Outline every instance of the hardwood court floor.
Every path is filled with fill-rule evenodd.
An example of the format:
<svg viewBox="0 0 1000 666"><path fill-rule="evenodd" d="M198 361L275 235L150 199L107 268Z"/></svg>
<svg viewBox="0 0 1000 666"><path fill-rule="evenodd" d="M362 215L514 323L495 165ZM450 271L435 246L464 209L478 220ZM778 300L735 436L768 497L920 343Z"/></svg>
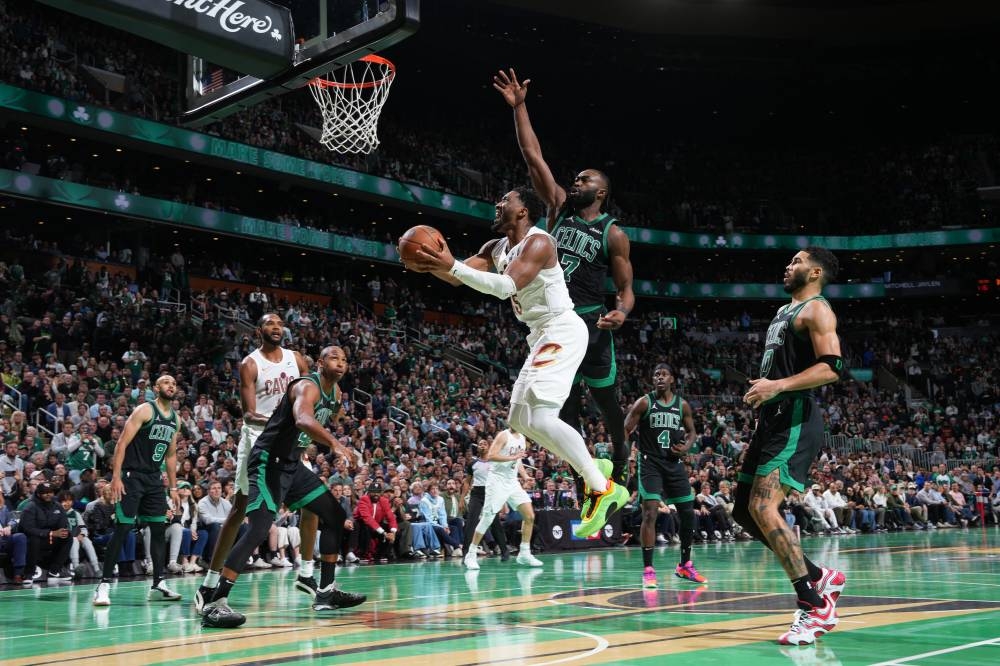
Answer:
<svg viewBox="0 0 1000 666"><path fill-rule="evenodd" d="M318 619L302 595L291 588L295 573L275 570L243 576L231 598L233 607L248 614L248 623L239 630L202 630L190 604L201 576L172 577L171 585L185 595L183 603L146 603L147 581L126 581L112 586L112 608L96 610L91 604L92 585L0 589L0 663L9 666L44 663L84 665L139 664L434 664L704 664L889 665L962 664L968 666L1000 664L1000 531L995 528L806 539L807 554L847 571L847 587L840 603L841 625L813 647L781 648L774 640L789 625L794 604L789 585L772 557L758 542L695 546L695 563L709 579L708 586L694 586L671 575L678 548L658 548L659 590L641 589L641 552L637 549L612 549L575 554L541 554L545 569L531 570L482 558L480 572L466 572L459 560L342 568L337 578L345 589L369 594L369 602L353 610Z"/></svg>

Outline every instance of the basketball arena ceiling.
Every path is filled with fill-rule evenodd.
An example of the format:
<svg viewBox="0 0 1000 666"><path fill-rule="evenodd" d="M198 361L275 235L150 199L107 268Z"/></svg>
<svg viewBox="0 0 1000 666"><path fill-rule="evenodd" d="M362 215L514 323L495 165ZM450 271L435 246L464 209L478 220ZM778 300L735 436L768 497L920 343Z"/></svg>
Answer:
<svg viewBox="0 0 1000 666"><path fill-rule="evenodd" d="M816 40L836 43L903 39L910 40L926 36L941 36L961 31L996 29L1000 24L1000 0L492 0L496 3L640 33L695 36L727 36Z"/></svg>

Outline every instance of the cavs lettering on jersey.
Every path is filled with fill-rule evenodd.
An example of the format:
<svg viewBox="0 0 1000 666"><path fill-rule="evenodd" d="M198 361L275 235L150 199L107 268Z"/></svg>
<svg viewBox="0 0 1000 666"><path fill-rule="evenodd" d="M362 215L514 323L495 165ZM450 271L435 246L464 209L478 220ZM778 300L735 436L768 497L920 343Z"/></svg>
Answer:
<svg viewBox="0 0 1000 666"><path fill-rule="evenodd" d="M552 232L557 244L559 258L570 296L576 308L580 308L603 304L605 300L604 286L608 272L608 255L607 238L610 228L617 220L606 214L602 214L592 221L588 222L577 216L560 215Z"/></svg>
<svg viewBox="0 0 1000 666"><path fill-rule="evenodd" d="M499 453L504 456L518 456L525 450L526 446L525 438L522 434L516 433L506 430L507 438ZM507 480L516 480L517 476L516 467L518 460L510 461L492 461L490 473L494 478L501 478Z"/></svg>
<svg viewBox="0 0 1000 666"><path fill-rule="evenodd" d="M294 352L287 349L281 348L282 358L276 363L267 360L258 348L249 355L255 361L257 368L257 377L255 385L256 403L256 412L268 417L272 414L287 390L289 383L300 376Z"/></svg>
<svg viewBox="0 0 1000 666"><path fill-rule="evenodd" d="M302 450L311 443L311 439L297 428L293 411L293 400L290 396L292 387L300 381L313 381L319 388L320 398L314 405L314 416L324 427L331 416L340 411L339 387L335 386L330 394L324 394L318 372L306 376L297 378L289 383L285 393L254 445L255 450L270 451L272 460L280 459L284 462L297 462L301 459Z"/></svg>
<svg viewBox="0 0 1000 666"><path fill-rule="evenodd" d="M168 416L160 412L155 402L151 401L153 418L145 423L138 431L126 450L122 467L123 471L148 472L159 472L170 444L179 428L179 420L172 408Z"/></svg>
<svg viewBox="0 0 1000 666"><path fill-rule="evenodd" d="M670 402L666 404L658 400L654 392L647 395L648 407L639 424L639 446L641 453L654 457L676 459L675 455L670 452L670 448L673 444L684 441L685 433L683 422L683 401L681 397L675 394Z"/></svg>
<svg viewBox="0 0 1000 666"><path fill-rule="evenodd" d="M794 328L795 319L808 302L818 300L829 308L829 303L821 296L816 296L798 304L786 304L779 309L768 329L765 342L765 347L760 366L760 377L775 380L786 378L802 372L816 363L816 357L811 340L808 335L796 332Z"/></svg>
<svg viewBox="0 0 1000 666"><path fill-rule="evenodd" d="M568 310L573 309L573 302L569 296L561 267L542 268L536 277L515 294L511 299L515 316L532 329L543 326L546 322ZM505 237L494 244L491 254L493 263L499 273L504 273L507 267L523 250L526 242L533 235L541 234L554 243L552 236L533 226L521 241L509 248L509 239Z"/></svg>

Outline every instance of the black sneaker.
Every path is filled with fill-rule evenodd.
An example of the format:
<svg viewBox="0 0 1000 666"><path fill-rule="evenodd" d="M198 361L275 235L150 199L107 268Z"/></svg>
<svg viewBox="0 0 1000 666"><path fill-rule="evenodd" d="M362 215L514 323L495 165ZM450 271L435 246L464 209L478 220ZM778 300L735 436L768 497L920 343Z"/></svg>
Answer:
<svg viewBox="0 0 1000 666"><path fill-rule="evenodd" d="M294 585L295 589L308 595L313 598L315 598L317 594L318 584L313 576L305 577L299 575L296 580Z"/></svg>
<svg viewBox="0 0 1000 666"><path fill-rule="evenodd" d="M505 562L509 561L510 557L510 547L504 547L501 551L501 562Z"/></svg>
<svg viewBox="0 0 1000 666"><path fill-rule="evenodd" d="M324 591L317 591L313 607L314 611L320 611L342 609L353 607L358 605L366 601L366 596L364 595L346 592L334 588Z"/></svg>
<svg viewBox="0 0 1000 666"><path fill-rule="evenodd" d="M195 595L195 605L196 611L200 614L202 614L204 609L211 601L217 588L211 588L201 584Z"/></svg>
<svg viewBox="0 0 1000 666"><path fill-rule="evenodd" d="M202 612L202 626L206 628L236 628L243 625L246 621L246 617L230 608L225 598L224 598L205 605Z"/></svg>
<svg viewBox="0 0 1000 666"><path fill-rule="evenodd" d="M55 571L48 571L47 576L48 580L52 582L58 582L71 581L73 577L69 573L61 570Z"/></svg>

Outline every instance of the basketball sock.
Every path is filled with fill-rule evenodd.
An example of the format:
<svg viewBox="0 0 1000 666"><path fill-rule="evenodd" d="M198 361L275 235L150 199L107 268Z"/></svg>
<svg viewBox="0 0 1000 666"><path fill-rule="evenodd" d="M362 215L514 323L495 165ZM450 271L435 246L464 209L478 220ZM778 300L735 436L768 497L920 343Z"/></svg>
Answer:
<svg viewBox="0 0 1000 666"><path fill-rule="evenodd" d="M219 583L213 596L212 601L217 601L227 599L230 592L236 582L224 578L220 578Z"/></svg>
<svg viewBox="0 0 1000 666"><path fill-rule="evenodd" d="M209 570L206 575L203 584L204 587L209 588L215 588L218 586L220 578L220 571L215 571Z"/></svg>
<svg viewBox="0 0 1000 666"><path fill-rule="evenodd" d="M326 589L333 584L335 578L336 566L336 562L328 562L324 560L321 563L321 572L320 587Z"/></svg>
<svg viewBox="0 0 1000 666"><path fill-rule="evenodd" d="M644 567L652 567L653 559L654 547L648 547L642 546L642 554Z"/></svg>
<svg viewBox="0 0 1000 666"><path fill-rule="evenodd" d="M531 554L531 550L530 543L522 541L519 550L519 554Z"/></svg>
<svg viewBox="0 0 1000 666"><path fill-rule="evenodd" d="M695 519L692 501L675 504L679 521L679 530L681 541L681 566L691 560L691 550L694 537Z"/></svg>
<svg viewBox="0 0 1000 666"><path fill-rule="evenodd" d="M810 559L803 557L808 571L808 576L812 582L819 581L823 576L822 568L815 564Z"/></svg>
<svg viewBox="0 0 1000 666"><path fill-rule="evenodd" d="M557 410L553 407L541 406L534 407L524 404L516 403L511 405L509 417L510 425L518 431L537 441L550 451L568 463L584 480L592 490L605 491L607 483L594 462L579 431L559 419Z"/></svg>
<svg viewBox="0 0 1000 666"><path fill-rule="evenodd" d="M300 569L299 574L301 577L308 578L313 577L314 573L314 568L315 562L311 558L303 561L300 557Z"/></svg>
<svg viewBox="0 0 1000 666"><path fill-rule="evenodd" d="M816 592L808 576L803 577L793 580L792 583L797 595L799 608L808 611L814 608L821 608L825 605L823 601Z"/></svg>

